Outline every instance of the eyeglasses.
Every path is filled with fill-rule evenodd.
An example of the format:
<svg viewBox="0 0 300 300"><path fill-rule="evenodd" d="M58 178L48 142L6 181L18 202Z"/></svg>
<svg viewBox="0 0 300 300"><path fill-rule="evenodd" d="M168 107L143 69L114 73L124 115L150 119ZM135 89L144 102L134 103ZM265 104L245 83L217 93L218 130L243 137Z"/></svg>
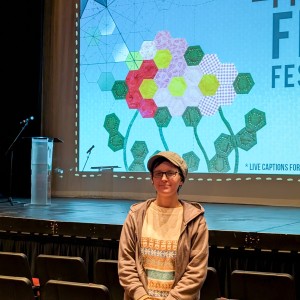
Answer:
<svg viewBox="0 0 300 300"><path fill-rule="evenodd" d="M175 177L177 173L180 173L176 171L165 171L167 172L155 171L157 172L153 172L153 177L156 178L162 178L163 175L167 175L165 176L169 179Z"/></svg>

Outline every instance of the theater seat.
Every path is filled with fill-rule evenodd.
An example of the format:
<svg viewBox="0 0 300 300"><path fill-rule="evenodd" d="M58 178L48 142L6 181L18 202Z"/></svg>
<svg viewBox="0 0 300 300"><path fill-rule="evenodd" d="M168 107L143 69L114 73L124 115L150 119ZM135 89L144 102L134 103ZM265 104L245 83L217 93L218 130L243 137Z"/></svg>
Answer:
<svg viewBox="0 0 300 300"><path fill-rule="evenodd" d="M214 300L221 297L221 293L220 288L218 275L216 269L212 267L208 267L207 274L207 276L201 290L200 295L200 300Z"/></svg>
<svg viewBox="0 0 300 300"><path fill-rule="evenodd" d="M95 262L94 271L94 283L101 284L102 284L108 287L110 294L110 299L113 300L122 300L124 296L124 290L122 286L121 286L119 282L118 271L118 260L99 259Z"/></svg>
<svg viewBox="0 0 300 300"><path fill-rule="evenodd" d="M10 276L23 277L27 278L31 283L32 288L36 296L39 296L39 290L40 286L38 278L33 278L32 276L31 269L29 263L28 258L24 253L16 252L0 252L0 275Z"/></svg>
<svg viewBox="0 0 300 300"><path fill-rule="evenodd" d="M94 299L105 300L110 300L108 288L103 285L96 284L90 283L91 284L85 283L71 282L65 281L53 280L49 280L44 287L43 293L42 300L90 300Z"/></svg>
<svg viewBox="0 0 300 300"><path fill-rule="evenodd" d="M40 292L43 297L43 289L46 283L50 280L56 280L76 282L85 283L89 283L89 280L86 265L84 261L81 257L73 256L51 255L41 254L36 257L36 273L40 283Z"/></svg>
<svg viewBox="0 0 300 300"><path fill-rule="evenodd" d="M237 299L248 300L296 300L296 288L294 279L291 275L286 273L282 273L264 272L256 271L234 270L231 274L230 285L231 283L231 298Z"/></svg>
<svg viewBox="0 0 300 300"><path fill-rule="evenodd" d="M30 280L28 278L24 277L8 276L0 275L0 299L3 300L34 300L35 298L34 292L32 288L32 284Z"/></svg>

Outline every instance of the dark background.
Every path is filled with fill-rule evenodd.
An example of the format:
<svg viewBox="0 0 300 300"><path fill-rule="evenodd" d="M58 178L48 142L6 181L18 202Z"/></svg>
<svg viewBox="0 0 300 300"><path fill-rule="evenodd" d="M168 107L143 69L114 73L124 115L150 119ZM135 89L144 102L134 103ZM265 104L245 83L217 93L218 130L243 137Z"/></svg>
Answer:
<svg viewBox="0 0 300 300"><path fill-rule="evenodd" d="M2 58L2 62L1 66L2 74L2 94L0 122L0 198L6 198L10 196L15 197L30 197L31 193L31 141L30 137L41 135L41 90L42 82L41 78L43 66L42 60L43 26L43 12L44 0L20 1L4 1L3 14L7 15L2 20L1 32ZM19 122L33 116L34 120L30 121L26 127Z"/></svg>

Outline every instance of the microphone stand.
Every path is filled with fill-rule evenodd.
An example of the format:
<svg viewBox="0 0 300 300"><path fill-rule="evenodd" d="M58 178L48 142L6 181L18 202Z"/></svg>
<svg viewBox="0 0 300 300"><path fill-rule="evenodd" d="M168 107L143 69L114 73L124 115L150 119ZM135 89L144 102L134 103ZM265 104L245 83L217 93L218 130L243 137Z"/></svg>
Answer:
<svg viewBox="0 0 300 300"><path fill-rule="evenodd" d="M5 157L9 152L10 156L10 161L9 186L9 190L8 199L5 201L0 202L0 203L4 203L8 202L13 206L16 204L20 204L24 205L27 203L18 202L14 202L12 198L12 179L13 161L13 148L18 139L28 124L28 121L30 120L26 120L23 126L20 131L11 144L5 153Z"/></svg>
<svg viewBox="0 0 300 300"><path fill-rule="evenodd" d="M87 155L88 154L83 168L82 171L83 172L89 159L91 153L93 148L95 147L93 145L90 149L90 150L87 151Z"/></svg>

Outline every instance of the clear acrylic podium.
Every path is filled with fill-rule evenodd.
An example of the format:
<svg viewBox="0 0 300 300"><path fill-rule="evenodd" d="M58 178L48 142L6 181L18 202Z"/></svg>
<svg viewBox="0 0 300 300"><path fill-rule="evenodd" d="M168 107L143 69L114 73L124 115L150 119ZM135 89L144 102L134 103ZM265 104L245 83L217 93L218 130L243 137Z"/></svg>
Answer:
<svg viewBox="0 0 300 300"><path fill-rule="evenodd" d="M53 145L54 141L62 141L56 138L44 137L32 137L31 158L31 205L51 205L51 179L52 167Z"/></svg>

